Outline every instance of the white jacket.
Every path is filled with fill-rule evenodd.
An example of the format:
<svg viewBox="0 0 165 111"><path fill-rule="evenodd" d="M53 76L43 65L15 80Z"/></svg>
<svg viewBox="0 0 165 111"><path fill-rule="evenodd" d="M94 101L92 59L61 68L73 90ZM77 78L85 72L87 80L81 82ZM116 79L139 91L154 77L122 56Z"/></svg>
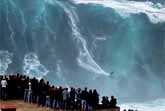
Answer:
<svg viewBox="0 0 165 111"><path fill-rule="evenodd" d="M5 80L1 80L1 86L2 88L6 88L7 86L7 81Z"/></svg>

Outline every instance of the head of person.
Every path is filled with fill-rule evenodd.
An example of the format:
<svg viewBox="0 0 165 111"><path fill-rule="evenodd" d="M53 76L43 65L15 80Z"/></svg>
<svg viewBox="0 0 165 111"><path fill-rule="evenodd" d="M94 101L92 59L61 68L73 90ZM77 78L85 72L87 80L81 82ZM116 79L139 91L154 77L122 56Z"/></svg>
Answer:
<svg viewBox="0 0 165 111"><path fill-rule="evenodd" d="M89 93L93 93L91 88L89 91Z"/></svg>
<svg viewBox="0 0 165 111"><path fill-rule="evenodd" d="M7 79L5 78L7 77L3 76L3 80Z"/></svg>
<svg viewBox="0 0 165 111"><path fill-rule="evenodd" d="M115 99L114 96L111 96L111 99Z"/></svg>
<svg viewBox="0 0 165 111"><path fill-rule="evenodd" d="M87 91L88 88L86 86L84 90Z"/></svg>

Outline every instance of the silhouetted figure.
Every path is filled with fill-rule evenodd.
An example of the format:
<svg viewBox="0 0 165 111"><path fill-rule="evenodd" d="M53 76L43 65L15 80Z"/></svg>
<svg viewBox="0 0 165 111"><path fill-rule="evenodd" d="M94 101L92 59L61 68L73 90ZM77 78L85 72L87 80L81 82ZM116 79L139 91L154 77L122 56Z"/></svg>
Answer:
<svg viewBox="0 0 165 111"><path fill-rule="evenodd" d="M55 109L61 109L68 110L66 109L75 110L87 111L92 111L98 108L100 108L103 106L99 105L99 95L96 89L92 90L93 89L89 89L89 93L88 90L85 86L84 90L81 90L81 88L76 89L72 87L70 91L66 88L51 86L48 81L46 83L43 78L39 81L38 79L34 78L30 78L27 76L25 76L18 74L15 75L10 75L6 77L7 76L0 76L0 99L4 99L5 100L6 98L11 99L24 99L25 102L33 103L37 103L40 106L46 106ZM104 108L115 107L116 107L117 101L112 95L111 100L109 103L108 97L104 96L102 101Z"/></svg>
<svg viewBox="0 0 165 111"><path fill-rule="evenodd" d="M62 104L63 96L63 92L62 94L63 90L61 86L56 90L57 92L56 91L57 97L56 95L57 103L57 108L62 108L62 106L63 102Z"/></svg>
<svg viewBox="0 0 165 111"><path fill-rule="evenodd" d="M29 81L29 77L25 77L24 84L23 82L24 92L24 102L27 102L28 101L27 97L28 99L28 88L29 84L28 86Z"/></svg>
<svg viewBox="0 0 165 111"><path fill-rule="evenodd" d="M73 109L71 110L75 109L75 98L76 92L74 88L72 87L71 86L70 95L70 104L69 104L71 109Z"/></svg>
<svg viewBox="0 0 165 111"><path fill-rule="evenodd" d="M38 97L39 93L38 90L39 92L39 81L34 77L31 81L33 94L32 95L32 101L33 103L37 103L37 98L40 98Z"/></svg>
<svg viewBox="0 0 165 111"><path fill-rule="evenodd" d="M88 111L92 111L93 109L94 102L94 98L92 90L90 89L89 91L87 101L88 105L87 109L88 107Z"/></svg>
<svg viewBox="0 0 165 111"><path fill-rule="evenodd" d="M58 93L57 95L58 89L57 87L53 87L55 88L51 90L53 91L52 94L53 92L52 96L53 100L53 104L52 105L53 109L56 109L57 107L57 97Z"/></svg>
<svg viewBox="0 0 165 111"><path fill-rule="evenodd" d="M8 99L7 98L7 80L5 76L4 76L2 80L1 81L1 98L4 100Z"/></svg>
<svg viewBox="0 0 165 111"><path fill-rule="evenodd" d="M76 108L77 110L81 110L81 88L78 88L76 91Z"/></svg>
<svg viewBox="0 0 165 111"><path fill-rule="evenodd" d="M94 108L98 106L99 102L99 95L96 89L94 89L93 92L92 96L93 94L93 106Z"/></svg>
<svg viewBox="0 0 165 111"><path fill-rule="evenodd" d="M45 94L46 98L46 103L45 103L47 107L50 107L51 106L50 102L51 104L50 93L50 85L48 81L47 81L45 86L46 96Z"/></svg>
<svg viewBox="0 0 165 111"><path fill-rule="evenodd" d="M67 109L68 104L69 96L68 88L64 88L63 92L63 96L62 109Z"/></svg>
<svg viewBox="0 0 165 111"><path fill-rule="evenodd" d="M103 96L102 99L102 104L104 109L108 108L109 104L110 104L109 100L107 96Z"/></svg>
<svg viewBox="0 0 165 111"><path fill-rule="evenodd" d="M87 107L88 102L87 104L88 92L86 86L85 89L82 91L81 96L81 110L84 111L88 108Z"/></svg>
<svg viewBox="0 0 165 111"><path fill-rule="evenodd" d="M111 96L110 105L110 107L114 108L115 106L116 108L117 102L117 101L115 97L113 96Z"/></svg>
<svg viewBox="0 0 165 111"><path fill-rule="evenodd" d="M32 84L30 80L29 79L28 88L28 102L31 103L32 103Z"/></svg>
<svg viewBox="0 0 165 111"><path fill-rule="evenodd" d="M39 85L39 103L38 101L39 106L42 105L40 106L45 106L46 96L45 98L46 93L46 89L45 86L46 86L43 79L41 79Z"/></svg>
<svg viewBox="0 0 165 111"><path fill-rule="evenodd" d="M3 76L0 75L0 100L1 98L1 81L3 77Z"/></svg>

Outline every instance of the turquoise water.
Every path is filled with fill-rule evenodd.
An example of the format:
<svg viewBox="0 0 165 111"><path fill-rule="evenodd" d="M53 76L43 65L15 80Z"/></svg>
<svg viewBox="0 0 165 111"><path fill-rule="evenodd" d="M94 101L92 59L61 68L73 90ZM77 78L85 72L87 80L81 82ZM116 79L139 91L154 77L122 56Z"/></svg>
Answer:
<svg viewBox="0 0 165 111"><path fill-rule="evenodd" d="M164 81L165 47L165 9L163 5L146 2L123 1L99 2L95 2L79 0L75 1L59 0L14 0L0 0L0 74L18 72L39 78L43 77L51 81L51 83L58 85L81 87L88 86L91 88L97 88L101 94L110 96L111 95L117 96L121 102L128 101L138 101L149 100L155 98L164 97L164 89L165 91Z"/></svg>

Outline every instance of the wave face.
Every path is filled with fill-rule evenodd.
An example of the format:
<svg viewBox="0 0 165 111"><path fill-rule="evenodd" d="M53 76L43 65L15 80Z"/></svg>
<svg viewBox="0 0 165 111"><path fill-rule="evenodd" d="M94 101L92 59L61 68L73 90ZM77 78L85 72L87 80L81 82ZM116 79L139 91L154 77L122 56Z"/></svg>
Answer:
<svg viewBox="0 0 165 111"><path fill-rule="evenodd" d="M116 1L112 0L111 3L107 1L101 2L97 1L81 0L13 0L0 0L0 74L21 72L33 77L49 79L53 84L67 86L72 86L81 87L88 86L92 88L97 88L101 94L110 96L112 94L118 97L122 101L139 101L162 97L164 96L165 86L164 81L165 47L165 9L163 4L155 4L150 2L128 1Z"/></svg>

